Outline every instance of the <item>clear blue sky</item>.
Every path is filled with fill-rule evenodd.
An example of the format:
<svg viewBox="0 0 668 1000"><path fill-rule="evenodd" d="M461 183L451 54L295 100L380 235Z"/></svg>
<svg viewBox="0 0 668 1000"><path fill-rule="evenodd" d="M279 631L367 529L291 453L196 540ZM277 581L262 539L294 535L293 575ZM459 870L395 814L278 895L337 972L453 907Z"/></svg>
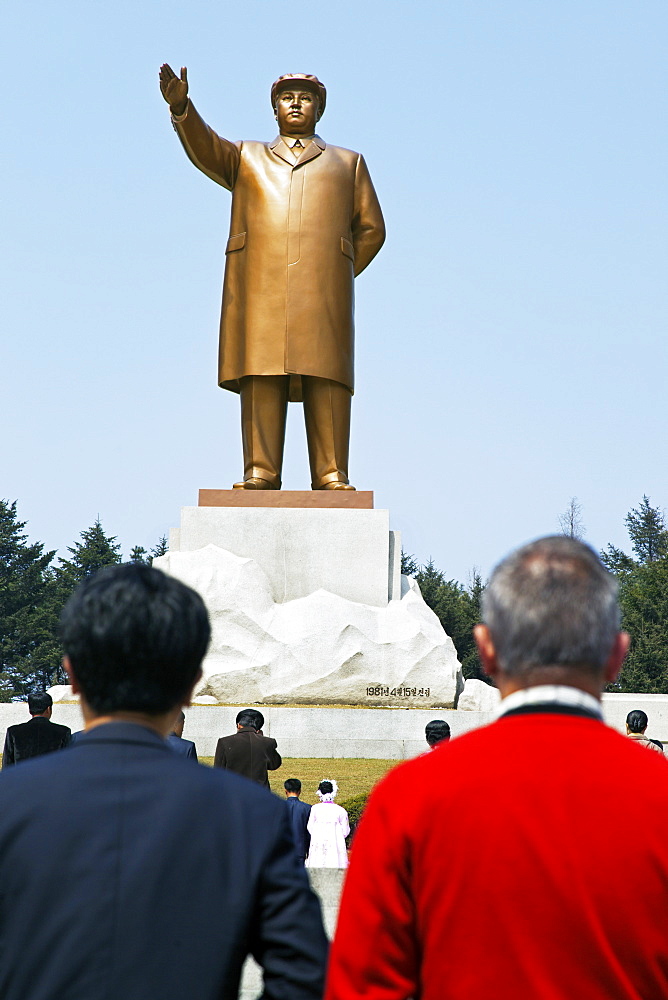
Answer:
<svg viewBox="0 0 668 1000"><path fill-rule="evenodd" d="M15 500L32 536L63 552L96 517L124 544L152 546L203 487L228 488L241 474L238 398L216 386L217 333L230 197L189 164L173 131L156 82L160 62L188 66L192 98L211 126L230 139L274 137L269 84L282 72L315 72L328 87L328 107L319 129L325 141L363 151L387 218L387 245L357 283L357 391L353 406L351 480L389 510L407 550L464 582L473 565L484 573L516 543L554 530L571 496L579 497L590 543L628 545L623 516L646 492L656 506L668 506L666 361L667 263L666 6L664 0L480 0L400 3L365 0L283 6L252 0L242 4L129 0L113 3L24 1L3 12L3 112L0 408L4 427L0 495ZM291 406L284 486L305 489L309 483L300 406Z"/></svg>

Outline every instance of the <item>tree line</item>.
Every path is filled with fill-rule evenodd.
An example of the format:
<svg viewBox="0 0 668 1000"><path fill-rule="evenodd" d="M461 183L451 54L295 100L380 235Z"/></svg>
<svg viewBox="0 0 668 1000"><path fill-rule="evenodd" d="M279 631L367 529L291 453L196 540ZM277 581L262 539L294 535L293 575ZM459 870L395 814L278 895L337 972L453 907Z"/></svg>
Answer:
<svg viewBox="0 0 668 1000"><path fill-rule="evenodd" d="M122 562L121 547L116 538L106 534L98 517L92 526L81 532L80 539L67 549L68 557L56 557L56 551L46 551L42 542L29 543L25 523L19 520L16 502L0 500L0 702L26 697L30 691L66 682L61 665L62 651L58 637L58 625L61 609L78 583L102 566ZM623 692L668 693L668 530L663 512L644 495L640 504L624 518L631 544L631 555L609 544L600 554L603 562L619 581L622 627L632 634L631 650L619 679L610 689ZM486 585L475 569L467 586L447 577L431 560L421 566L413 555L402 553L402 572L417 579L423 597L454 642L466 678L486 679L472 637L472 627L481 620L481 599ZM582 533L580 506L574 497L566 514L559 519L563 533L579 538ZM148 563L168 550L164 536L150 552L138 545L132 548L128 561Z"/></svg>
<svg viewBox="0 0 668 1000"><path fill-rule="evenodd" d="M22 698L35 689L42 690L66 680L61 664L62 650L58 635L58 627L61 610L78 583L101 567L122 561L121 547L116 538L106 534L98 517L91 527L81 532L80 539L67 549L68 557L56 558L56 550L46 551L42 542L29 543L25 529L27 523L19 520L16 501L0 500L0 703ZM167 552L167 540L164 536L151 551L136 545L131 551L129 561L150 563L153 558Z"/></svg>
<svg viewBox="0 0 668 1000"><path fill-rule="evenodd" d="M611 692L668 693L668 530L663 511L651 504L648 496L643 496L641 503L627 514L625 522L631 544L631 555L610 544L600 554L603 563L618 579L622 628L630 633L632 639L630 651L617 682L607 687ZM481 600L485 585L477 571L473 570L468 587L448 577L430 561L420 566L414 556L402 553L402 572L416 578L426 603L437 615L443 627L453 640L466 678L479 678L491 683L483 672L471 633L473 626L481 620ZM566 512L559 519L562 534L581 539L584 533L581 516L581 505L573 497Z"/></svg>

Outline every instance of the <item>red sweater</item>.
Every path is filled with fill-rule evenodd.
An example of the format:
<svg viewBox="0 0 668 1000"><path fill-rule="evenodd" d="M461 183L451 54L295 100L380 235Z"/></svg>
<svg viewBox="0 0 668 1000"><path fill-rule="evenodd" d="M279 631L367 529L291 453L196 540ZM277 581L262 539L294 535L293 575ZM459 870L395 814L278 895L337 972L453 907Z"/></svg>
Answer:
<svg viewBox="0 0 668 1000"><path fill-rule="evenodd" d="M326 1000L579 1000L660 1000L668 997L668 761L593 719L573 715L537 713L511 716L455 740L393 770L374 791L355 838L331 960Z"/></svg>

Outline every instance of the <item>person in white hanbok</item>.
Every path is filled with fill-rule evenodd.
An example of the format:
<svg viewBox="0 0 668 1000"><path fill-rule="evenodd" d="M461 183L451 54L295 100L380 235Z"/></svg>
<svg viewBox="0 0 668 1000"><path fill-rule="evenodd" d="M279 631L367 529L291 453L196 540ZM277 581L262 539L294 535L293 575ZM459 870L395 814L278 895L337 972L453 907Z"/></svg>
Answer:
<svg viewBox="0 0 668 1000"><path fill-rule="evenodd" d="M348 868L348 859L345 839L350 831L348 815L345 809L335 804L334 800L338 792L337 782L333 780L322 780L316 793L321 803L312 806L307 828L311 838L308 856L305 862L307 868Z"/></svg>

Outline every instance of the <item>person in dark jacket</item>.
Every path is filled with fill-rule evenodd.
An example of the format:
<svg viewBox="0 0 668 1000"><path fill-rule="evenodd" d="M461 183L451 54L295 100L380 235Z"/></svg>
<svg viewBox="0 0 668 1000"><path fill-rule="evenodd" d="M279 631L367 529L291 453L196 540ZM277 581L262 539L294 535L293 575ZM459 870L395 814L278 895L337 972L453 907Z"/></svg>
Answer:
<svg viewBox="0 0 668 1000"><path fill-rule="evenodd" d="M67 727L50 722L54 702L47 692L33 693L28 698L28 709L32 719L28 722L12 726L7 729L3 753L2 768L61 749L69 745L71 738L71 730Z"/></svg>
<svg viewBox="0 0 668 1000"><path fill-rule="evenodd" d="M171 749L180 754L197 762L198 760L195 743L182 737L185 721L185 715L182 710L175 724L173 731L167 738L167 742Z"/></svg>
<svg viewBox="0 0 668 1000"><path fill-rule="evenodd" d="M61 624L66 667L74 693L79 693L86 729L73 746L10 769L0 777L0 997L4 1000L157 1000L232 1000L238 996L242 966L251 952L262 969L264 1000L321 1000L327 947L318 901L296 859L287 808L278 798L239 777L193 763L170 750L165 739L199 679L210 633L207 611L199 595L179 581L143 564L107 566L81 584L64 609ZM173 901L187 887L187 920Z"/></svg>
<svg viewBox="0 0 668 1000"><path fill-rule="evenodd" d="M277 750L276 740L263 736L264 717L258 710L244 709L236 717L237 733L219 739L215 750L214 767L230 770L269 789L268 771L278 769L283 762Z"/></svg>
<svg viewBox="0 0 668 1000"><path fill-rule="evenodd" d="M303 864L307 857L311 838L307 828L311 806L301 801L300 797L302 785L300 780L295 778L289 778L284 783L287 804L290 812L293 835L299 861Z"/></svg>

